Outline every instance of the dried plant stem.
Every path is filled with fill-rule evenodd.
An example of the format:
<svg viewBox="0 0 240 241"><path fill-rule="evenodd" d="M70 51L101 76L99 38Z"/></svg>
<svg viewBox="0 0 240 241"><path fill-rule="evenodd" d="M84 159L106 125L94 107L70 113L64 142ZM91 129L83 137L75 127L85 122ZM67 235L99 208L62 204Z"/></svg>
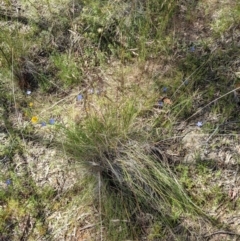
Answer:
<svg viewBox="0 0 240 241"><path fill-rule="evenodd" d="M201 108L192 115L185 120L186 121L187 121L199 113L204 109L213 103L226 96L230 94L235 92L236 90L240 89L240 87L239 87L237 88L236 88L219 97L210 102L206 105Z"/></svg>
<svg viewBox="0 0 240 241"><path fill-rule="evenodd" d="M102 213L102 209L101 196L101 175L99 171L98 174L98 181L99 189L98 187L99 202L99 209L100 217L99 215L100 219L100 241L104 240L103 239L103 235L102 222L102 215L101 217Z"/></svg>
<svg viewBox="0 0 240 241"><path fill-rule="evenodd" d="M217 231L208 235L205 235L204 238L208 238L213 236L216 235L222 234L231 235L238 236L239 238L240 235L234 232L219 230L221 231Z"/></svg>

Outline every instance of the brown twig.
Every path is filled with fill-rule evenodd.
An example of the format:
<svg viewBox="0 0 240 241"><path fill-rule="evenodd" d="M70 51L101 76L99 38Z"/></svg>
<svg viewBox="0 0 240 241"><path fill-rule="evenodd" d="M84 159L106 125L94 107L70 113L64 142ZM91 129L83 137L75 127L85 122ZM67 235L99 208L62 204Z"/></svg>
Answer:
<svg viewBox="0 0 240 241"><path fill-rule="evenodd" d="M87 225L80 229L80 231L82 231L88 229L89 229L95 226L95 224L90 224L88 225Z"/></svg>
<svg viewBox="0 0 240 241"><path fill-rule="evenodd" d="M208 238L214 236L214 235L223 234L232 235L239 236L240 238L240 234L239 234L229 231L219 230L221 231L217 231L208 235L205 235L204 238Z"/></svg>

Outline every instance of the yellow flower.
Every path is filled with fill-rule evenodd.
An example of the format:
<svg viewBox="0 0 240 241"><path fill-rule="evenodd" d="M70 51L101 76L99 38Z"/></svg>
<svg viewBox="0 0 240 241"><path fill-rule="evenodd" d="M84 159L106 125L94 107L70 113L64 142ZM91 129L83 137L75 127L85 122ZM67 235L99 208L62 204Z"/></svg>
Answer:
<svg viewBox="0 0 240 241"><path fill-rule="evenodd" d="M35 124L38 122L38 117L37 116L33 116L31 119L31 121L34 125Z"/></svg>
<svg viewBox="0 0 240 241"><path fill-rule="evenodd" d="M33 102L30 102L29 105L29 107L33 107Z"/></svg>

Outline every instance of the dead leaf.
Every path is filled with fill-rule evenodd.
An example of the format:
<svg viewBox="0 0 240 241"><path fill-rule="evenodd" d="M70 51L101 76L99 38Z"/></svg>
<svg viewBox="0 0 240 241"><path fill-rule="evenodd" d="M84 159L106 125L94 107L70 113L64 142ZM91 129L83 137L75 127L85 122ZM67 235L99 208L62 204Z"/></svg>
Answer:
<svg viewBox="0 0 240 241"><path fill-rule="evenodd" d="M172 102L168 97L164 97L162 100L164 104L168 104L171 105L172 103Z"/></svg>

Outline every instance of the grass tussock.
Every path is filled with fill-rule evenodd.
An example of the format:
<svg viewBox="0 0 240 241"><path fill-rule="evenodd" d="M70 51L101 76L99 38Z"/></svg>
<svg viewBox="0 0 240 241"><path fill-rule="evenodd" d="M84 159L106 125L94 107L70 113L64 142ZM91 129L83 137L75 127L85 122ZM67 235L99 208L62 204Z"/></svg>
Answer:
<svg viewBox="0 0 240 241"><path fill-rule="evenodd" d="M164 228L170 228L174 227L176 219L175 215L185 213L194 214L202 212L193 203L183 190L183 188L170 168L164 153L150 144L148 138L149 134L152 130L148 126L148 130L144 130L144 118L142 118L142 108L130 100L116 106L112 103L102 109L100 114L92 112L79 124L65 128L66 139L64 142L64 150L72 156L76 160L77 164L87 169L100 183L99 195L96 193L98 201L101 205L102 225L110 228L107 233L112 240L119 240L119 238L137 238L139 234L143 234L144 227L147 224L144 216L142 221L139 220L141 215L150 216L152 224L156 221L161 222ZM116 225L122 226L123 223L124 227L123 230L115 233Z"/></svg>

